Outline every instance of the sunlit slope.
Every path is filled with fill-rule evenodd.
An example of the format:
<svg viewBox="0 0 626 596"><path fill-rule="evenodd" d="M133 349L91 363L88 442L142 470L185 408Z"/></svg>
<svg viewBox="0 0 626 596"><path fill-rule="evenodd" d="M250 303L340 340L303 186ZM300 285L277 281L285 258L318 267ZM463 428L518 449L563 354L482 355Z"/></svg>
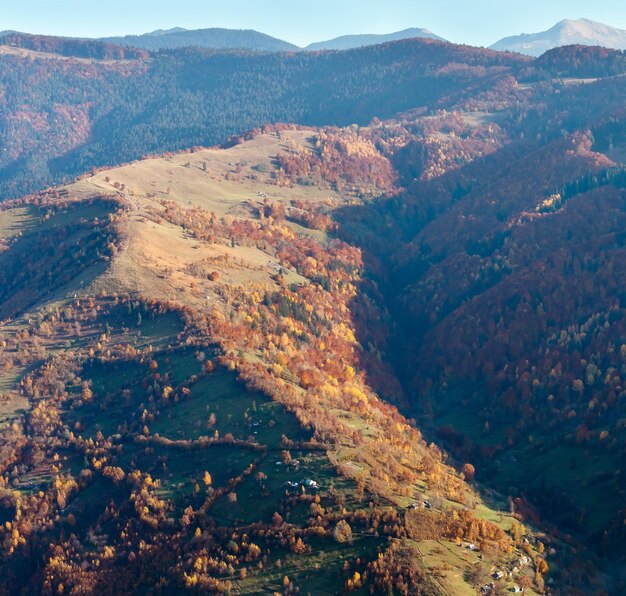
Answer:
<svg viewBox="0 0 626 596"><path fill-rule="evenodd" d="M199 209L214 214L218 218L256 220L258 210L268 201L288 206L291 200L321 203L337 195L330 187L306 186L278 186L275 179L276 167L274 163L277 155L288 152L295 147L308 147L312 131L286 131L281 133L264 134L229 149L211 149L144 160L118 168L101 172L67 187L70 194L86 197L104 194L119 196L129 209L119 226L124 247L106 274L94 287L99 291L112 289L133 291L157 298L183 298L191 304L205 304L214 297L215 284L199 278L190 270L200 262L221 274L221 283L275 285L271 278L279 268L278 259L253 246L201 242L183 228L160 218L166 204L171 202L183 209ZM290 283L305 283L305 279L286 267L285 278ZM293 222L294 231L308 233L320 240L325 236L317 230L306 230Z"/></svg>

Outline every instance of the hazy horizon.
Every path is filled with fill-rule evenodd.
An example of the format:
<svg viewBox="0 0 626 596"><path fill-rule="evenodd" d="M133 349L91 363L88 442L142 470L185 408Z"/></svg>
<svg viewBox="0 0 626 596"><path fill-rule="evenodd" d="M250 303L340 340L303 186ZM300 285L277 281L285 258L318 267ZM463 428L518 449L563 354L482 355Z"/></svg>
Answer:
<svg viewBox="0 0 626 596"><path fill-rule="evenodd" d="M563 19L587 18L626 30L626 5L620 0L600 0L592 4L581 0L556 0L546 5L545 1L529 0L524 4L491 0L479 0L470 6L460 0L449 1L444 9L408 0L390 0L384 4L373 0L358 2L321 0L313 5L294 8L288 0L275 0L262 4L254 0L241 0L236 5L192 0L186 4L185 15L178 6L160 1L137 0L131 1L111 0L105 6L92 0L60 0L52 4L45 0L32 0L3 8L0 30L15 30L38 34L80 37L103 37L142 34L159 29L183 28L198 29L217 27L232 29L253 29L300 46L345 35L362 34L384 34L415 27L425 28L453 42L487 47L507 36L544 31Z"/></svg>

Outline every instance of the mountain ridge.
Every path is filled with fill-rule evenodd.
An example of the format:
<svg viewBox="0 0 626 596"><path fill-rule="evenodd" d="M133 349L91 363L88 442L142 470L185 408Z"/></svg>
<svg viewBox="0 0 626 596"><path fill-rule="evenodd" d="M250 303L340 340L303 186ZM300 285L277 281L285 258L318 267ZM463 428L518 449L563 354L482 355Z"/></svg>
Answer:
<svg viewBox="0 0 626 596"><path fill-rule="evenodd" d="M117 36L101 38L100 41L123 45L131 45L152 51L192 46L215 49L249 49L261 51L314 51L351 49L407 39L420 38L442 41L447 40L423 28L409 28L387 34L358 34L341 36L333 39L316 42L303 47L267 35L254 30L242 30L215 28L192 30L176 27L168 30L160 29L140 35Z"/></svg>
<svg viewBox="0 0 626 596"><path fill-rule="evenodd" d="M433 39L440 41L449 41L425 28L413 27L386 34L348 34L302 46L284 40L253 29L210 28L192 29L174 27L167 29L159 29L141 34L118 35L95 38L79 38L65 35L65 39L89 39L126 47L130 46L152 51L193 47L216 49L242 49L273 52L343 50L414 38ZM536 57L551 49L567 45L593 45L622 50L626 49L626 31L603 23L584 18L576 19L563 19L546 31L507 36L488 47L498 51L518 52ZM27 35L31 34L10 30L0 32L2 36L12 34Z"/></svg>
<svg viewBox="0 0 626 596"><path fill-rule="evenodd" d="M343 50L382 44L388 42L416 38L448 41L424 28L409 28L387 34L358 34L341 36L333 39L316 42L303 47L252 29L207 28L199 29L188 29L180 27L174 27L169 29L159 29L141 34L132 34L120 36L108 36L97 38L82 38L59 36L46 36L14 31L0 31L0 36L17 35L35 37L57 37L61 39L67 39L105 43L126 47L134 47L153 52L191 47L222 50L233 49L274 52Z"/></svg>
<svg viewBox="0 0 626 596"><path fill-rule="evenodd" d="M187 47L197 47L215 49L245 49L259 51L294 51L299 50L298 46L254 30L215 28L189 30L182 28L174 28L166 30L158 30L139 35L132 35L102 38L99 40L119 45L139 47L150 51L154 51Z"/></svg>

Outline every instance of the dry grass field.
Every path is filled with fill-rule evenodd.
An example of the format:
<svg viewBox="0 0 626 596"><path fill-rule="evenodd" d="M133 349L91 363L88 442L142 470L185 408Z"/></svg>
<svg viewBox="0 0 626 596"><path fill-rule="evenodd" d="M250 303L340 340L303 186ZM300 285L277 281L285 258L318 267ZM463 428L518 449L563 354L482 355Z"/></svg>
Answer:
<svg viewBox="0 0 626 596"><path fill-rule="evenodd" d="M298 147L310 148L311 131L297 131L264 134L228 149L205 149L190 153L148 159L96 174L65 187L71 196L86 198L102 195L117 195L123 197L129 208L120 226L125 245L104 276L100 277L90 291L132 291L151 298L178 300L197 307L217 299L214 283L199 279L190 272L194 265L208 263L220 274L220 284L256 284L265 288L276 285L272 278L280 266L275 258L254 247L204 243L193 238L180 227L164 221L156 222L152 213L163 209L163 201L172 201L184 208L199 208L214 213L220 218L252 220L254 209L263 205L264 200L288 206L291 200L319 203L338 196L329 187L307 186L277 186L272 179L276 154ZM322 232L291 223L294 233L311 235L316 241L325 241ZM308 280L287 269L282 272L286 283L305 284Z"/></svg>

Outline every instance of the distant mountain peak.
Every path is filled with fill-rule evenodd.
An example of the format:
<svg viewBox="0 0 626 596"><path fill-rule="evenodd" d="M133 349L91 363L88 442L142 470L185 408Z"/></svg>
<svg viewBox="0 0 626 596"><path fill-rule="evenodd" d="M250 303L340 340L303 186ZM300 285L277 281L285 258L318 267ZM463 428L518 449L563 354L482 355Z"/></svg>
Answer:
<svg viewBox="0 0 626 596"><path fill-rule="evenodd" d="M346 35L329 40L310 44L304 49L308 51L335 50L343 50L401 40L415 38L421 38L434 39L440 41L447 41L424 28L409 28L404 30L388 34L366 34Z"/></svg>
<svg viewBox="0 0 626 596"><path fill-rule="evenodd" d="M503 51L512 51L530 55L538 56L551 49L566 45L584 45L601 46L613 49L626 49L626 31L598 22L584 18L578 19L563 19L549 29L543 32L506 37L491 46L491 49Z"/></svg>
<svg viewBox="0 0 626 596"><path fill-rule="evenodd" d="M192 30L177 27L165 30L161 29L141 35L129 35L121 37L109 37L100 40L119 45L136 47L151 51L189 47L196 47L214 49L242 49L256 51L293 51L301 49L296 46L287 42L253 30L240 30L220 28L212 28Z"/></svg>
<svg viewBox="0 0 626 596"><path fill-rule="evenodd" d="M154 31L143 34L143 36L159 36L177 33L182 33L188 31L187 29L179 27L175 27L168 29L158 29Z"/></svg>

